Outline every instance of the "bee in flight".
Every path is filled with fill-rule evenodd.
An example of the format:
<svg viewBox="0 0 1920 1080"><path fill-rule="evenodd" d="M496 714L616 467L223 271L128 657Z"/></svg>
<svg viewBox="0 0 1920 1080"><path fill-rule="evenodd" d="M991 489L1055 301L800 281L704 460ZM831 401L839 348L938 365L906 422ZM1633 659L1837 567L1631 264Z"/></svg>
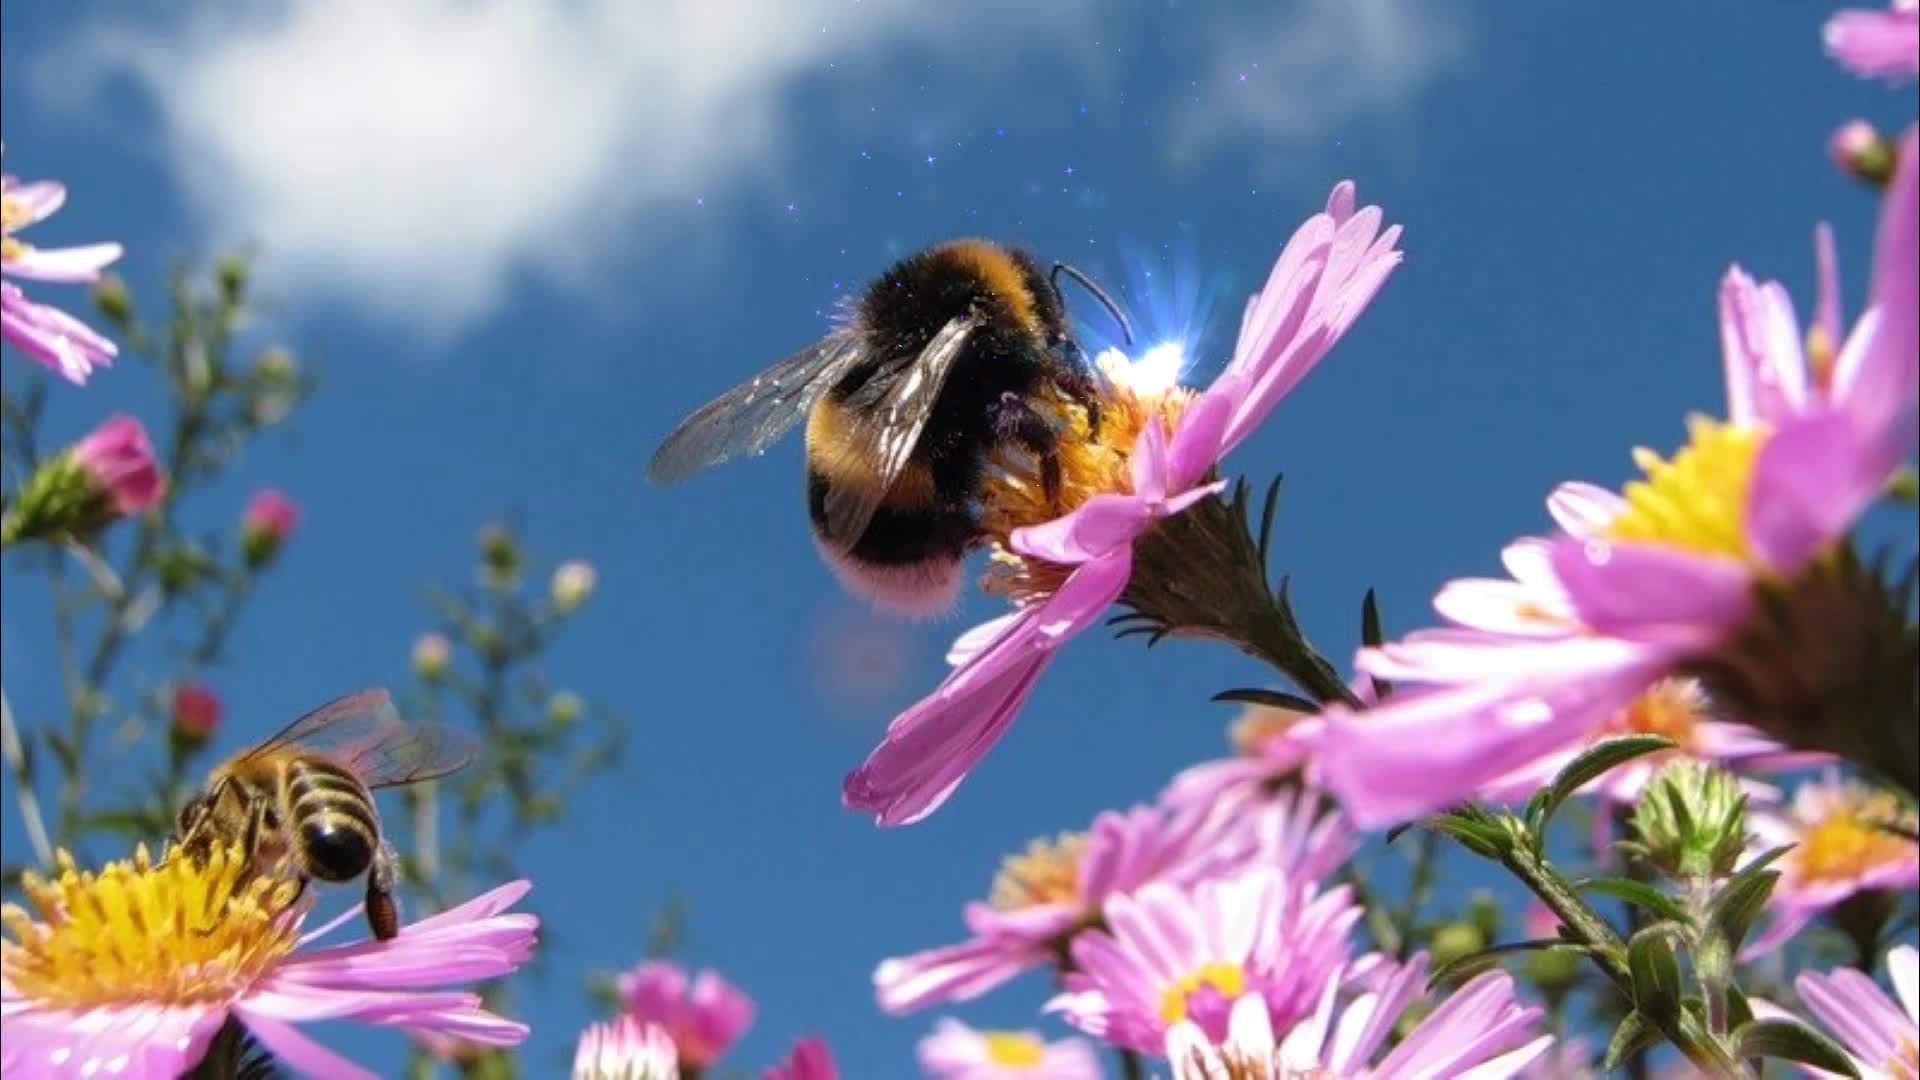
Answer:
<svg viewBox="0 0 1920 1080"><path fill-rule="evenodd" d="M1048 274L1025 252L980 239L945 242L902 259L870 283L826 336L728 391L687 417L665 440L649 463L648 478L658 484L673 484L737 455L762 453L805 415L806 496L816 545L844 585L881 608L924 616L948 609L960 587L963 557L981 538L977 492L995 451L1010 449L1032 456L1050 500L1060 488L1059 426L1034 401L1049 389L1084 407L1090 427L1098 428L1100 376L1072 335L1059 280L1064 273L1082 285L1112 313L1129 345L1132 328L1115 302L1081 271L1057 262Z"/></svg>
<svg viewBox="0 0 1920 1080"><path fill-rule="evenodd" d="M470 735L444 725L402 722L384 689L375 689L336 699L302 716L274 736L228 759L210 772L204 791L184 804L177 820L179 848L189 857L204 856L218 844L239 843L250 856L254 873L270 873L290 866L303 887L312 878L336 884L366 875L366 918L375 938L386 941L398 933L399 917L393 891L397 882L398 856L383 837L372 791L446 776L467 764L477 744Z"/></svg>

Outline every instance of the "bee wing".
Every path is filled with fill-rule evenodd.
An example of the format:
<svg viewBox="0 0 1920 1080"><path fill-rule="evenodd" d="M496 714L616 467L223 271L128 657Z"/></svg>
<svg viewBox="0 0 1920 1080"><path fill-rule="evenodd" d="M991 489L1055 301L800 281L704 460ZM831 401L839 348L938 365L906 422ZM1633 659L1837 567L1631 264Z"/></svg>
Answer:
<svg viewBox="0 0 1920 1080"><path fill-rule="evenodd" d="M824 507L828 534L849 546L864 532L876 509L909 460L945 382L971 333L973 323L964 316L948 320L919 354L902 369L875 404L854 411L848 434L850 455L875 464L877 482L868 486L836 485L828 490Z"/></svg>
<svg viewBox="0 0 1920 1080"><path fill-rule="evenodd" d="M650 482L663 485L678 483L707 468L741 454L759 454L792 427L820 395L863 354L856 334L842 327L818 342L785 358L749 380L727 391L683 420L664 441L650 461L647 472Z"/></svg>
<svg viewBox="0 0 1920 1080"><path fill-rule="evenodd" d="M399 786L441 777L461 769L474 757L479 745L475 737L461 730L435 723L400 723L396 715L393 723L373 737L335 754L371 789Z"/></svg>
<svg viewBox="0 0 1920 1080"><path fill-rule="evenodd" d="M295 744L321 750L362 740L398 719L392 708L389 692L384 689L369 689L335 699L297 718L280 731L247 751L244 756L249 758L276 749Z"/></svg>

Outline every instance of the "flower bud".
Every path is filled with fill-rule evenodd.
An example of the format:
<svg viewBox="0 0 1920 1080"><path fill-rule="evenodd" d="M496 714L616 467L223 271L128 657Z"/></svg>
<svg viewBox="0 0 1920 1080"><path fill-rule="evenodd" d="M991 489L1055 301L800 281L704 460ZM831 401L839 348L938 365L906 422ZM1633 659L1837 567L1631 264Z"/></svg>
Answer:
<svg viewBox="0 0 1920 1080"><path fill-rule="evenodd" d="M1429 946L1432 961L1436 969L1474 954L1486 948L1486 939L1472 922L1453 922L1441 926L1435 931Z"/></svg>
<svg viewBox="0 0 1920 1080"><path fill-rule="evenodd" d="M1897 146L1892 140L1882 135L1868 121L1856 119L1839 126L1829 138L1828 149L1831 160L1844 172L1877 188L1884 188L1891 180L1898 154Z"/></svg>
<svg viewBox="0 0 1920 1080"><path fill-rule="evenodd" d="M177 596L189 591L207 576L212 569L212 564L204 552L189 543L164 548L155 555L156 577L163 591L170 596Z"/></svg>
<svg viewBox="0 0 1920 1080"><path fill-rule="evenodd" d="M558 691L548 701L547 713L549 721L557 727L563 728L571 726L583 715L585 708L584 698L571 691Z"/></svg>
<svg viewBox="0 0 1920 1080"><path fill-rule="evenodd" d="M210 739L217 730L222 716L222 703L219 697L209 689L197 684L180 684L173 689L171 708L171 736L176 744L185 749L197 749Z"/></svg>
<svg viewBox="0 0 1920 1080"><path fill-rule="evenodd" d="M66 451L42 464L25 483L0 525L0 543L91 533L120 517L140 513L159 502L166 488L145 429L132 417L116 414Z"/></svg>
<svg viewBox="0 0 1920 1080"><path fill-rule="evenodd" d="M242 553L249 569L259 570L275 557L297 522L300 509L290 498L277 490L265 489L255 494L244 512L242 523Z"/></svg>
<svg viewBox="0 0 1920 1080"><path fill-rule="evenodd" d="M116 274L103 274L93 287L93 301L102 315L117 327L123 330L133 322L133 305L130 292L124 280Z"/></svg>
<svg viewBox="0 0 1920 1080"><path fill-rule="evenodd" d="M522 555L518 545L509 529L503 525L495 524L485 527L480 533L479 542L485 575L489 584L495 587L506 587L516 578L522 561Z"/></svg>
<svg viewBox="0 0 1920 1080"><path fill-rule="evenodd" d="M274 345L262 350L256 358L253 373L250 413L255 423L261 426L269 426L283 419L292 408L298 384L298 366L293 353L283 346Z"/></svg>
<svg viewBox="0 0 1920 1080"><path fill-rule="evenodd" d="M557 614L568 615L577 610L591 594L597 581L596 571L591 564L582 560L574 560L562 564L555 570L550 583L550 601Z"/></svg>
<svg viewBox="0 0 1920 1080"><path fill-rule="evenodd" d="M1733 775L1726 770L1683 758L1667 765L1646 788L1634 809L1632 822L1636 839L1628 843L1626 849L1671 876L1692 880L1724 877L1732 872L1746 844L1745 812L1747 799Z"/></svg>
<svg viewBox="0 0 1920 1080"><path fill-rule="evenodd" d="M412 651L412 666L417 677L426 682L434 683L444 678L449 667L451 656L451 644L445 636L436 632L423 633L415 642Z"/></svg>
<svg viewBox="0 0 1920 1080"><path fill-rule="evenodd" d="M248 261L244 256L233 254L221 258L216 265L216 279L222 295L228 302L238 301L244 293L248 278Z"/></svg>

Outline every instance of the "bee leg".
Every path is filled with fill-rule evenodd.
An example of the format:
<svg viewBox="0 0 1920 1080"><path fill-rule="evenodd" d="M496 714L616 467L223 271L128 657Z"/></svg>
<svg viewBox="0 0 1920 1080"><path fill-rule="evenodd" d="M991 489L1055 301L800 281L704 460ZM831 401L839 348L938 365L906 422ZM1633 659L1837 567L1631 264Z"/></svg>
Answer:
<svg viewBox="0 0 1920 1080"><path fill-rule="evenodd" d="M1103 381L1098 371L1075 346L1075 351L1080 357L1080 362L1067 366L1054 377L1055 386L1070 399L1082 406L1085 411L1090 434L1098 436L1101 422L1101 390Z"/></svg>
<svg viewBox="0 0 1920 1080"><path fill-rule="evenodd" d="M1004 393L995 410L994 422L996 433L1000 438L1016 444L1034 454L1040 467L1043 491L1051 505L1058 508L1062 484L1061 465L1058 450L1058 436L1052 424L1016 393Z"/></svg>
<svg viewBox="0 0 1920 1080"><path fill-rule="evenodd" d="M370 930L377 940L389 940L397 935L399 928L399 914L394 892L397 883L399 859L391 844L382 838L367 876L365 911Z"/></svg>

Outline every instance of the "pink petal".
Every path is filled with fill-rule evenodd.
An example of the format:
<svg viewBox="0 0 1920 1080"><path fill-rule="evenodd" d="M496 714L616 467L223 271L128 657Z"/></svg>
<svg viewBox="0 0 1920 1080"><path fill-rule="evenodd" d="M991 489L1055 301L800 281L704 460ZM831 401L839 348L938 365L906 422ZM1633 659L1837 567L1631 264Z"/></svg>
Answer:
<svg viewBox="0 0 1920 1080"><path fill-rule="evenodd" d="M1843 329L1841 323L1841 289L1833 229L1825 221L1816 225L1815 242L1817 297L1813 318L1813 325L1820 327L1833 347L1837 348L1843 339Z"/></svg>
<svg viewBox="0 0 1920 1080"><path fill-rule="evenodd" d="M1042 943L1023 944L986 940L977 940L881 961L873 975L880 1009L896 1016L938 1003L968 1001L981 996L1043 962L1049 953Z"/></svg>
<svg viewBox="0 0 1920 1080"><path fill-rule="evenodd" d="M1893 11L1844 10L1827 21L1823 36L1827 50L1838 62L1858 75L1869 77L1891 77L1910 76L1920 69L1920 14L1909 8L1903 10L1897 5Z"/></svg>
<svg viewBox="0 0 1920 1080"><path fill-rule="evenodd" d="M1920 192L1920 137L1911 126L1901 138L1896 172L1885 196L1877 228L1873 268L1868 301L1869 309L1879 320L1870 348L1854 362L1836 368L1834 396L1856 418L1881 451L1888 470L1910 454L1915 435L1915 412L1920 403L1920 333L1916 321L1920 316Z"/></svg>
<svg viewBox="0 0 1920 1080"><path fill-rule="evenodd" d="M950 646L945 658L948 665L957 667L965 665L1007 631L1023 614L1017 610L976 625L959 635Z"/></svg>
<svg viewBox="0 0 1920 1080"><path fill-rule="evenodd" d="M338 1078L345 1080L378 1080L378 1074L367 1071L309 1038L292 1025L265 1015L255 1015L239 1009L249 1031L277 1058L299 1072L308 1076Z"/></svg>
<svg viewBox="0 0 1920 1080"><path fill-rule="evenodd" d="M1326 205L1326 213L1337 224L1343 223L1353 214L1356 198L1356 185L1351 179L1338 182L1330 193Z"/></svg>
<svg viewBox="0 0 1920 1080"><path fill-rule="evenodd" d="M100 270L121 258L124 248L118 243L107 242L89 245L64 248L29 248L16 258L5 263L5 273L28 279L59 283L90 283L98 280Z"/></svg>
<svg viewBox="0 0 1920 1080"><path fill-rule="evenodd" d="M1733 559L1703 555L1655 544L1564 539L1555 546L1553 566L1580 618L1596 630L1641 641L1685 649L1709 647L1750 610L1752 577L1746 567Z"/></svg>
<svg viewBox="0 0 1920 1080"><path fill-rule="evenodd" d="M1593 484L1575 481L1561 484L1548 497L1548 511L1559 527L1577 538L1586 539L1603 531L1627 508L1626 500L1618 494Z"/></svg>
<svg viewBox="0 0 1920 1080"><path fill-rule="evenodd" d="M1740 424L1757 419L1776 420L1794 412L1806 402L1806 364L1800 333L1789 295L1777 282L1758 284L1736 265L1728 270L1719 293L1720 328L1728 396L1728 419Z"/></svg>
<svg viewBox="0 0 1920 1080"><path fill-rule="evenodd" d="M1181 491L1189 488L1218 463L1223 451L1223 440L1240 392L1240 379L1224 375L1189 405L1182 414L1168 456L1166 490Z"/></svg>
<svg viewBox="0 0 1920 1080"><path fill-rule="evenodd" d="M1826 411L1796 419L1770 438L1755 461L1744 525L1757 558L1777 573L1792 575L1814 556L1845 535L1854 521L1878 495L1886 478L1870 450L1862 445L1862 435L1850 417L1838 412Z"/></svg>
<svg viewBox="0 0 1920 1080"><path fill-rule="evenodd" d="M16 231L44 220L63 206L67 195L64 185L56 181L39 181L22 184L12 177L8 177L3 190L4 196L24 211L24 219L7 231Z"/></svg>
<svg viewBox="0 0 1920 1080"><path fill-rule="evenodd" d="M1075 565L1106 556L1130 544L1155 519L1154 506L1146 499L1136 495L1098 494L1064 516L1042 524L1015 530L1010 540L1015 551L1060 565Z"/></svg>
<svg viewBox="0 0 1920 1080"><path fill-rule="evenodd" d="M1167 451L1168 440L1162 417L1155 415L1148 418L1136 440L1129 463L1133 494L1149 500L1160 500L1170 490L1168 482Z"/></svg>

